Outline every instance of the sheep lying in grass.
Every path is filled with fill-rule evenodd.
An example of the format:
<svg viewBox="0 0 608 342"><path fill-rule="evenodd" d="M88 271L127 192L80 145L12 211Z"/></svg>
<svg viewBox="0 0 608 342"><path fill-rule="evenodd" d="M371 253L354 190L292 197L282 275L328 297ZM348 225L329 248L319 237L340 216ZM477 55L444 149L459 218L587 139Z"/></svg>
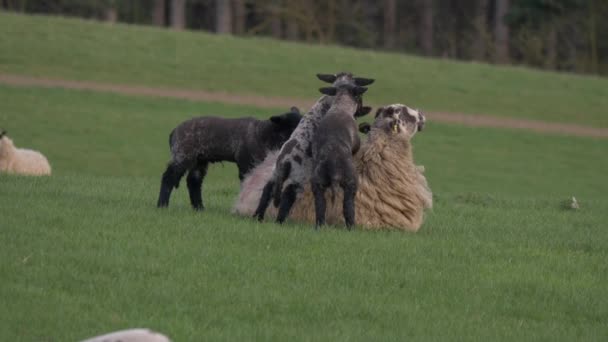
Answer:
<svg viewBox="0 0 608 342"><path fill-rule="evenodd" d="M423 172L424 168L414 164L411 141L416 132L423 128L425 119L422 113L400 104L379 108L374 124L360 124L360 131L369 132L368 137L354 157L354 162L358 177L358 188L355 205L357 224L366 229L395 229L416 232L420 227L423 221L424 210L432 207L432 195ZM276 151L269 154L266 160L251 171L242 182L241 191L233 209L234 214L249 216L254 212L258 199L266 181L270 178L277 155ZM294 206L290 215L295 221L315 223L314 199L308 186L301 198ZM336 192L334 202L329 197L326 220L331 224L343 223L341 192ZM271 207L268 211L269 216L276 216L276 210Z"/></svg>
<svg viewBox="0 0 608 342"><path fill-rule="evenodd" d="M86 339L80 342L171 342L169 338L163 334L147 329L138 328L134 329L130 329L117 331L110 333Z"/></svg>
<svg viewBox="0 0 608 342"><path fill-rule="evenodd" d="M320 122L331 106L334 100L333 96L324 95L316 102L289 139L282 147L277 158L271 177L267 181L261 195L258 199L258 205L254 214L261 222L273 196L274 207L279 207L279 212L277 216L277 222L282 223L286 218L298 195L304 188L308 184L312 170L312 139ZM356 85L363 86L373 83L374 79L355 77L350 73L343 72L334 75L324 74L318 74L317 77L324 82L336 84L343 82L352 82ZM357 99L358 105L355 116L359 117L367 114L372 108L363 106L360 95Z"/></svg>
<svg viewBox="0 0 608 342"><path fill-rule="evenodd" d="M190 200L193 208L197 210L204 209L201 191L203 181L207 171L208 164L223 161L236 162L239 172L239 179L242 180L245 174L256 165L265 159L268 151L280 148L298 125L302 117L298 109L293 106L290 112L280 115L273 116L267 120L259 120L251 118L228 119L217 117L197 117L184 122L177 126L170 134L169 141L171 152L171 159L162 177L157 207L167 207L172 189L178 187L181 178L188 170L187 183Z"/></svg>
<svg viewBox="0 0 608 342"><path fill-rule="evenodd" d="M332 105L325 116L321 120L312 142L312 165L311 188L314 196L316 217L315 228L324 224L326 207L325 194L327 189L339 185L343 191L343 212L346 225L349 229L355 224L355 197L357 189L357 177L353 161L353 155L360 149L360 140L355 119L356 110L358 105L355 97L361 96L368 88L357 86L351 82L344 82L333 87L321 88L322 93L335 97Z"/></svg>
<svg viewBox="0 0 608 342"><path fill-rule="evenodd" d="M0 172L12 173L26 175L34 175L38 176L51 174L51 167L46 157L39 152L27 149L17 148L14 145L12 140L6 135L6 131L0 131Z"/></svg>

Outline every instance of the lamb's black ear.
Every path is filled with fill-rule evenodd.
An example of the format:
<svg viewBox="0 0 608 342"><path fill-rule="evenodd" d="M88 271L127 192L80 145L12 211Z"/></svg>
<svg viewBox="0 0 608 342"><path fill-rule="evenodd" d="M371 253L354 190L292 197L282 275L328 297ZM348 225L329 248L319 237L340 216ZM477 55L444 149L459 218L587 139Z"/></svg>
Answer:
<svg viewBox="0 0 608 342"><path fill-rule="evenodd" d="M330 96L335 96L337 92L337 89L334 87L322 87L324 88L320 88L319 90L322 94Z"/></svg>
<svg viewBox="0 0 608 342"><path fill-rule="evenodd" d="M293 106L290 108L290 112L293 113L301 114L299 109L297 107Z"/></svg>
<svg viewBox="0 0 608 342"><path fill-rule="evenodd" d="M371 84L374 83L375 80L374 79L358 77L355 77L354 80L356 85L359 86L366 86Z"/></svg>
<svg viewBox="0 0 608 342"><path fill-rule="evenodd" d="M328 74L317 74L316 77L322 81L329 83L333 83L337 79L336 75Z"/></svg>
<svg viewBox="0 0 608 342"><path fill-rule="evenodd" d="M277 115L270 117L270 121L274 123L279 125L283 122L283 118L282 115Z"/></svg>
<svg viewBox="0 0 608 342"><path fill-rule="evenodd" d="M361 117L366 115L371 112L372 108L368 106L364 106L360 108L359 109L356 113L355 117Z"/></svg>
<svg viewBox="0 0 608 342"><path fill-rule="evenodd" d="M368 134L371 129L371 125L368 123L362 123L360 124L359 125L359 132L363 133L364 134Z"/></svg>
<svg viewBox="0 0 608 342"><path fill-rule="evenodd" d="M7 132L5 130L1 130L3 131L0 131L0 138L1 138L5 135L6 135Z"/></svg>
<svg viewBox="0 0 608 342"><path fill-rule="evenodd" d="M379 107L376 112L375 117L375 118L379 118L378 117L382 112L385 108L383 107Z"/></svg>
<svg viewBox="0 0 608 342"><path fill-rule="evenodd" d="M359 86L358 86L353 89L353 95L358 96L362 95L364 93L368 90L368 88Z"/></svg>

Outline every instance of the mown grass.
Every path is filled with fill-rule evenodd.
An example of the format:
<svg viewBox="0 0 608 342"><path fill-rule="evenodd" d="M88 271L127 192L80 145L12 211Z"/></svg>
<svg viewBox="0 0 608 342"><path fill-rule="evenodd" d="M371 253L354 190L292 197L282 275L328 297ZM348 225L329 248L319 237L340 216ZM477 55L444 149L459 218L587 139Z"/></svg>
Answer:
<svg viewBox="0 0 608 342"><path fill-rule="evenodd" d="M415 139L416 160L425 166L435 197L435 208L418 234L327 229L316 233L309 225L259 223L229 214L239 186L234 165L213 166L205 184L206 212L192 213L183 187L175 193L168 211L154 208L162 169L168 156L167 134L181 120L199 114L268 116L274 112L252 108L161 99L127 97L87 92L0 86L0 126L7 128L18 145L39 149L48 156L55 170L51 178L32 178L0 175L0 340L12 341L73 340L116 329L143 326L161 330L177 341L254 339L271 340L384 340L388 339L499 340L604 340L608 335L608 274L605 223L608 219L605 174L608 164L605 140L547 136L511 131L467 128L430 123ZM563 209L563 202L575 194L582 207L577 211Z"/></svg>
<svg viewBox="0 0 608 342"><path fill-rule="evenodd" d="M177 32L148 27L106 24L63 18L28 16L0 13L0 72L39 76L143 85L215 90L271 96L291 96L313 99L320 84L314 73L346 70L377 79L366 99L375 105L402 102L435 111L452 111L608 127L608 80L599 78L543 72L515 67L497 67L489 65L420 58L406 55L357 50L339 47L287 43L268 39L224 37L200 32Z"/></svg>

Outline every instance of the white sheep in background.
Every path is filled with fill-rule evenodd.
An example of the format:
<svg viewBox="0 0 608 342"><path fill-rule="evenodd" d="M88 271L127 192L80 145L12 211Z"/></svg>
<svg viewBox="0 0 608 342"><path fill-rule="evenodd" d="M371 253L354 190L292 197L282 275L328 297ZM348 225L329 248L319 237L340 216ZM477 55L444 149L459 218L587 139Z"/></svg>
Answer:
<svg viewBox="0 0 608 342"><path fill-rule="evenodd" d="M28 175L51 175L51 167L46 157L39 152L27 149L16 148L14 145L12 140L6 136L6 131L0 131L0 172Z"/></svg>
<svg viewBox="0 0 608 342"><path fill-rule="evenodd" d="M424 210L432 207L432 195L423 172L424 168L414 164L411 142L411 137L424 126L425 120L423 114L399 103L381 108L376 113L376 120L372 126L362 124L362 129L369 132L369 137L362 145L354 160L359 180L359 184L355 203L357 224L366 229L397 229L414 232L420 228L424 218ZM271 174L277 153L270 153L265 161L256 167L243 181L238 199L233 209L235 213L247 216L253 215L259 198L265 184ZM290 217L297 221L315 223L314 201L309 185L293 208ZM335 191L335 197L332 202L331 194L327 194L328 205L326 214L327 222L331 224L343 224L342 203L342 191ZM269 215L276 216L276 209L271 207L268 211Z"/></svg>

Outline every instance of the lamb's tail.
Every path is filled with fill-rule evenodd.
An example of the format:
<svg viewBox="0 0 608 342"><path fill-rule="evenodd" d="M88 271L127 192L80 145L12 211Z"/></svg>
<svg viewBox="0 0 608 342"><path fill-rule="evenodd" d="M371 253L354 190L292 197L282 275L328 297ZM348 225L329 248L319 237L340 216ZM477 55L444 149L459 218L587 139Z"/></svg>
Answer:
<svg viewBox="0 0 608 342"><path fill-rule="evenodd" d="M324 164L324 180L330 184L329 190L330 188L331 196L331 203L335 203L335 184L337 180L336 177L336 165L334 160L327 160Z"/></svg>
<svg viewBox="0 0 608 342"><path fill-rule="evenodd" d="M172 130L169 136L169 147L171 148L173 145L173 139L175 131L174 129L173 132Z"/></svg>
<svg viewBox="0 0 608 342"><path fill-rule="evenodd" d="M287 162L278 172L278 174L273 190L273 205L278 208L280 203L283 185L285 181L289 176L291 172L291 163Z"/></svg>

